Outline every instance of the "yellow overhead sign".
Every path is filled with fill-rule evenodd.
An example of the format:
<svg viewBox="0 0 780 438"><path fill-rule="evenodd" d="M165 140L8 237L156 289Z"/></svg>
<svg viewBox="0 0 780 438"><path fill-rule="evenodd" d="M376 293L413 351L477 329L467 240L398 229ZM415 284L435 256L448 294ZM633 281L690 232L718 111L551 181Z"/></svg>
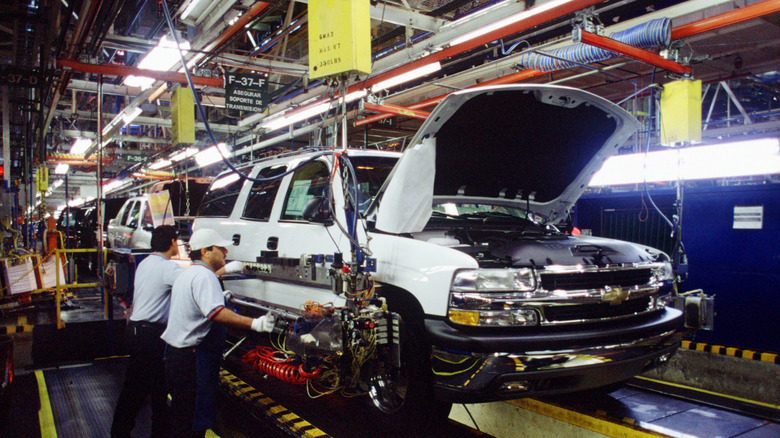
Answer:
<svg viewBox="0 0 780 438"><path fill-rule="evenodd" d="M191 144L195 142L194 96L190 88L180 86L175 89L171 98L171 113L172 123L171 134L173 146L184 143Z"/></svg>
<svg viewBox="0 0 780 438"><path fill-rule="evenodd" d="M701 80L681 80L664 84L662 94L661 92L660 107L661 144L668 145L689 141L701 141Z"/></svg>
<svg viewBox="0 0 780 438"><path fill-rule="evenodd" d="M345 73L369 74L371 70L370 12L369 5L369 0L309 0L308 6L309 70L309 78L317 78Z"/></svg>

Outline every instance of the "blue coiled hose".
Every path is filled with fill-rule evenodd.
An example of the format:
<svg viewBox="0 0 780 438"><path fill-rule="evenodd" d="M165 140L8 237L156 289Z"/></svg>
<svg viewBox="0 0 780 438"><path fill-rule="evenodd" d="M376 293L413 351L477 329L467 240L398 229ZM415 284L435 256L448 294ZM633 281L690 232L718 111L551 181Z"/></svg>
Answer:
<svg viewBox="0 0 780 438"><path fill-rule="evenodd" d="M545 56L544 54L528 53L521 55L520 63L524 68L533 69L545 72L575 67L579 64L587 64L604 60L616 56L613 52L585 44L576 44L564 48L552 50L545 53L555 57ZM610 38L636 47L646 49L661 46L665 47L669 45L671 38L671 23L669 18L652 20L629 29L608 35ZM565 61L567 60L575 61L576 63Z"/></svg>

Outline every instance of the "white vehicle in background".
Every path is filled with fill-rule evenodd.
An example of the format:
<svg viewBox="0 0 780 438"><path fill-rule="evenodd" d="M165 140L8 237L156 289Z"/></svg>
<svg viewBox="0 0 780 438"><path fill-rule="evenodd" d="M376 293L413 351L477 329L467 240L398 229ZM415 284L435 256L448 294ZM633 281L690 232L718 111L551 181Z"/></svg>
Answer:
<svg viewBox="0 0 780 438"><path fill-rule="evenodd" d="M146 249L151 248L151 233L155 226L155 221L149 198L154 195L146 194L129 198L120 209L116 217L109 221L107 231L107 242L109 248ZM173 213L168 213L159 221L161 225L174 225ZM170 212L170 201L167 208Z"/></svg>
<svg viewBox="0 0 780 438"><path fill-rule="evenodd" d="M273 343L290 359L288 369L258 352L254 368L285 381L304 382L317 393L340 391L348 395L365 394L388 427L409 431L430 421L446 417L452 403L472 403L576 391L619 383L665 362L679 346L683 314L667 306L674 278L669 257L661 251L624 241L572 235L555 227L566 220L594 172L639 128L639 123L619 106L584 91L555 86L515 85L468 89L451 94L436 107L402 154L372 150L346 150L337 157L333 151L315 150L271 158L242 169L256 181L242 180L235 171L218 175L203 200L194 228L214 228L234 242L227 258L246 262L243 274L223 281L232 294L231 303L250 316L272 310L281 315Z"/></svg>

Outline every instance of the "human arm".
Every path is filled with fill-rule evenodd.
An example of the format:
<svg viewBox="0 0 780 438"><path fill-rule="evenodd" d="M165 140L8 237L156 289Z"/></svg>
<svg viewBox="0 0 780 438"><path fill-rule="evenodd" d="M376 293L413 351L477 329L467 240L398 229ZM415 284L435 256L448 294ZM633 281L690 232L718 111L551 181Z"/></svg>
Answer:
<svg viewBox="0 0 780 438"><path fill-rule="evenodd" d="M228 263L223 267L214 272L215 274L220 277L228 273L241 273L244 268L244 263L240 261L233 261Z"/></svg>
<svg viewBox="0 0 780 438"><path fill-rule="evenodd" d="M251 330L259 332L271 332L274 326L275 320L275 316L272 314L268 314L255 319L238 314L227 308L223 308L214 313L210 319L225 325L247 330Z"/></svg>

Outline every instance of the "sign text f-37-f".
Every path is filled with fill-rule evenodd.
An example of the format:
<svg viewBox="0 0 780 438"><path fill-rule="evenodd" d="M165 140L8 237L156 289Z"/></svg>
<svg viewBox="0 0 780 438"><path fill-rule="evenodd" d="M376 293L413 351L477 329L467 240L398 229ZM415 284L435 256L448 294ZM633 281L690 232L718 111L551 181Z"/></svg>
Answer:
<svg viewBox="0 0 780 438"><path fill-rule="evenodd" d="M232 73L225 74L225 98L226 108L250 112L261 112L266 105L268 84L267 79L264 75Z"/></svg>

